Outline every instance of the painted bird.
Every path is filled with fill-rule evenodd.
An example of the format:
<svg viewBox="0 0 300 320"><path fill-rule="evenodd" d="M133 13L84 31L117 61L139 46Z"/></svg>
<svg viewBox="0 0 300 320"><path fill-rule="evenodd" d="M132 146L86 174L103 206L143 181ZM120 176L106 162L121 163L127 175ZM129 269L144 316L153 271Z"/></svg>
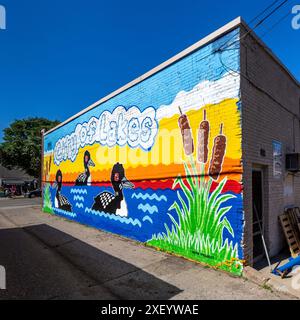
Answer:
<svg viewBox="0 0 300 320"><path fill-rule="evenodd" d="M123 195L123 189L128 188L132 189L134 186L125 176L124 168L122 164L116 163L113 168L111 174L111 180L112 186L114 190L114 194L105 191L97 195L94 199L94 203L92 207L92 210L104 212L112 214L115 214L120 216L127 217L128 215L127 205Z"/></svg>
<svg viewBox="0 0 300 320"><path fill-rule="evenodd" d="M84 186L91 185L91 182L92 180L90 172L89 167L94 167L95 165L91 158L89 151L85 151L83 160L84 164L84 169L85 171L79 175L75 182L75 185L78 186Z"/></svg>
<svg viewBox="0 0 300 320"><path fill-rule="evenodd" d="M58 170L56 174L56 180L54 184L53 185L54 188L58 188L57 189L55 197L55 208L57 208L66 211L72 212L72 207L70 203L66 197L65 196L61 194L62 182L62 174L61 170Z"/></svg>

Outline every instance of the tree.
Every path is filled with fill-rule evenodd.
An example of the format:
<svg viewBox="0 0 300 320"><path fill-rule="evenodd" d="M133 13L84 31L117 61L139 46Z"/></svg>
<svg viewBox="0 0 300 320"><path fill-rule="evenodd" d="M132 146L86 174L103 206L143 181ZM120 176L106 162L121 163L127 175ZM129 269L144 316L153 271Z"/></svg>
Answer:
<svg viewBox="0 0 300 320"><path fill-rule="evenodd" d="M37 178L40 176L41 155L41 142L42 144L41 133L42 129L48 130L59 124L59 121L54 121L43 118L29 118L27 119L15 120L9 127L3 130L4 134L3 141L0 145L0 163L8 169L17 168L23 169L28 174Z"/></svg>

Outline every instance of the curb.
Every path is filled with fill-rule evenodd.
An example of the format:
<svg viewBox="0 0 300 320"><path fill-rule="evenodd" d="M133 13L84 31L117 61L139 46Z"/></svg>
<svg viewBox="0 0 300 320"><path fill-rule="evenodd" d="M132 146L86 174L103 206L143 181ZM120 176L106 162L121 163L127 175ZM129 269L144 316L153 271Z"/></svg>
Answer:
<svg viewBox="0 0 300 320"><path fill-rule="evenodd" d="M284 284L283 284L279 281L274 278L270 278L268 282L268 286L269 284L273 289L277 291L288 295L292 298L300 299L300 295L299 292L294 292L294 290L289 288L289 287Z"/></svg>
<svg viewBox="0 0 300 320"><path fill-rule="evenodd" d="M243 270L243 277L247 279L260 286L262 286L266 284L270 279L269 277L265 277L265 276L255 269L249 266L245 266Z"/></svg>
<svg viewBox="0 0 300 320"><path fill-rule="evenodd" d="M298 293L295 293L284 284L272 277L268 277L264 276L261 272L249 266L248 266L244 268L243 273L243 277L256 284L262 287L266 286L266 285L270 287L271 289L280 293L283 293L289 296L294 299L300 299L299 295L296 294Z"/></svg>

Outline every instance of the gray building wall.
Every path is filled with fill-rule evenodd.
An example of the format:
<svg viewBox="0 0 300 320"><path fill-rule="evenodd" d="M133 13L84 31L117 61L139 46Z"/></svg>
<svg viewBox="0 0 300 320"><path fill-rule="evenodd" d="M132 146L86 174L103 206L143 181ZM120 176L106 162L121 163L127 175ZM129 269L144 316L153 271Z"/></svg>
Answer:
<svg viewBox="0 0 300 320"><path fill-rule="evenodd" d="M252 168L256 166L263 168L264 178L263 192L264 196L264 208L265 236L270 256L277 254L286 243L277 217L284 212L284 208L289 205L300 206L300 177L292 175L285 171L285 153L300 152L300 129L299 125L300 115L300 86L297 82L270 52L255 36L249 35L241 40L241 89L242 111L242 137L243 161L244 207L245 217L244 250L247 263L253 264L252 221ZM274 178L273 173L273 148L271 143L275 140L281 142L283 147L283 173L281 178ZM260 149L265 149L265 156L261 156ZM242 27L241 34L246 31Z"/></svg>

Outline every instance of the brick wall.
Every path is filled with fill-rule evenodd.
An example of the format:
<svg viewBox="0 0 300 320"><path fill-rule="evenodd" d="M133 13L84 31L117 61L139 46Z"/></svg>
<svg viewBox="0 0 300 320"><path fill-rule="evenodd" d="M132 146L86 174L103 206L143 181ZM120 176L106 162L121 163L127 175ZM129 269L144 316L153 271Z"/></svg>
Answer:
<svg viewBox="0 0 300 320"><path fill-rule="evenodd" d="M242 134L244 177L243 175L244 192L245 228L244 241L245 245L244 252L250 263L252 263L252 252L253 248L252 239L252 166L262 167L265 179L264 188L264 213L266 242L271 256L277 254L284 246L285 242L278 219L279 215L283 213L284 207L288 205L295 205L300 206L300 178L290 175L283 169L282 178L273 178L273 154L272 141L276 140L282 143L284 158L286 153L293 152L300 152L299 117L300 88L288 73L255 38L249 35L241 41L241 75L242 117ZM293 188L293 194L284 195L284 186L291 184ZM261 156L260 149L265 149L265 157ZM241 28L241 33L246 32Z"/></svg>
<svg viewBox="0 0 300 320"><path fill-rule="evenodd" d="M239 43L235 44L235 49L216 53L216 49L234 38L238 39L239 31L238 27L225 34L219 34L217 38L184 56L132 86L106 99L87 111L81 113L45 136L45 163L52 163L47 181L57 182L58 190L45 183L44 210L63 216L78 222L135 239L156 247L238 274L242 273L243 205L241 191L241 148L240 77L238 73L240 65ZM82 175L86 157L94 162L89 175ZM188 139L183 138L181 131L183 120L189 122ZM122 174L132 182L131 188L123 191L128 185L122 179ZM206 175L206 183L202 177L200 186L197 178ZM206 129L199 132L200 125L205 125ZM67 201L59 201L62 194ZM144 127L145 114L148 119ZM227 68L238 72L233 74ZM209 171L210 163L214 169ZM188 149L192 144L196 147Z"/></svg>

